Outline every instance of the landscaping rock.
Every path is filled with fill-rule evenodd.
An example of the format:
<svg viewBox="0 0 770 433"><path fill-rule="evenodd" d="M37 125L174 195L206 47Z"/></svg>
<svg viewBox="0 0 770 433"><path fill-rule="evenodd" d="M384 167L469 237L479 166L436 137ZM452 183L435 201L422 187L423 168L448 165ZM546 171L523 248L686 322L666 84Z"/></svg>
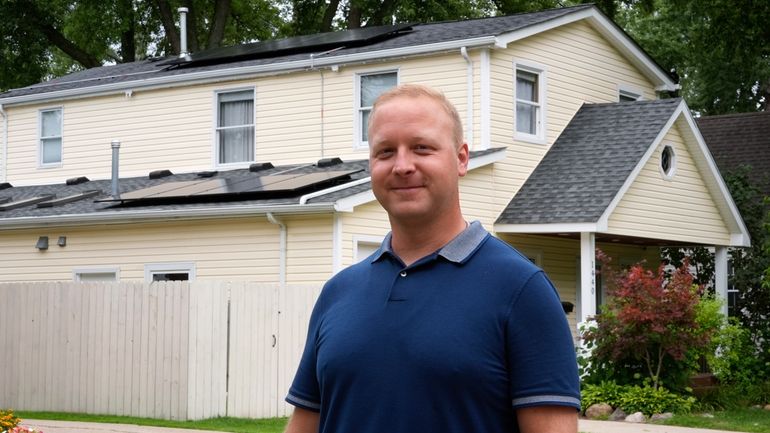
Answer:
<svg viewBox="0 0 770 433"><path fill-rule="evenodd" d="M587 409L585 414L586 418L593 420L599 419L606 420L609 416L613 412L613 408L609 404L603 403L598 403L592 405Z"/></svg>
<svg viewBox="0 0 770 433"><path fill-rule="evenodd" d="M770 411L770 404L766 404L764 407L764 410L766 410Z"/></svg>
<svg viewBox="0 0 770 433"><path fill-rule="evenodd" d="M654 421L667 420L672 418L674 413L668 412L665 413L659 414L653 414L650 419L650 421Z"/></svg>
<svg viewBox="0 0 770 433"><path fill-rule="evenodd" d="M622 409L618 408L607 418L611 421L624 421L628 414L623 411Z"/></svg>
<svg viewBox="0 0 770 433"><path fill-rule="evenodd" d="M626 422L635 423L644 423L647 421L647 417L641 412L637 412L635 413L627 416L625 419Z"/></svg>
<svg viewBox="0 0 770 433"><path fill-rule="evenodd" d="M714 415L710 413L704 413L700 415L703 417L706 418L714 418Z"/></svg>

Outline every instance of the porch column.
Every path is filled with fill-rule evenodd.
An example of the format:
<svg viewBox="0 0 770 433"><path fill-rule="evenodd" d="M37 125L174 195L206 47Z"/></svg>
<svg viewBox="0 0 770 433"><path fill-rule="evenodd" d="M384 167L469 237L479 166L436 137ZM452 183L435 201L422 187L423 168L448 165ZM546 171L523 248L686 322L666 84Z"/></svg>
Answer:
<svg viewBox="0 0 770 433"><path fill-rule="evenodd" d="M595 233L591 232L581 232L580 239L580 286L579 290L580 302L579 322L585 322L591 316L596 314L595 275Z"/></svg>
<svg viewBox="0 0 770 433"><path fill-rule="evenodd" d="M715 290L717 298L723 301L722 309L721 313L727 317L728 311L727 303L728 271L728 249L724 246L715 246L715 272L714 276L715 280Z"/></svg>

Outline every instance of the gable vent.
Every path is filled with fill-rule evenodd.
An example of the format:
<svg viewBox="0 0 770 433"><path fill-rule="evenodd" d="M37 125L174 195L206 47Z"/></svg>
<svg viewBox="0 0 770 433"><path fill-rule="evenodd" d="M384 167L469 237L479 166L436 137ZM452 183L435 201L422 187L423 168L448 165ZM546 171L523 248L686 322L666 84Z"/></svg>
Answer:
<svg viewBox="0 0 770 433"><path fill-rule="evenodd" d="M149 173L149 179L157 179L165 177L170 176L173 174L170 170L165 169L163 170L159 170L153 171Z"/></svg>
<svg viewBox="0 0 770 433"><path fill-rule="evenodd" d="M70 178L65 181L66 185L76 185L81 184L86 182L90 182L88 178L84 176L79 176L81 177L76 177Z"/></svg>

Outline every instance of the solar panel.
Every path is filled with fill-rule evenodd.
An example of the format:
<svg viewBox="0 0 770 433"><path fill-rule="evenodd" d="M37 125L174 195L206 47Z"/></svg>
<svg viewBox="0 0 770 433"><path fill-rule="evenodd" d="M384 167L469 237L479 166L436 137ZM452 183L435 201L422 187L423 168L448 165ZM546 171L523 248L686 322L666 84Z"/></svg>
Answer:
<svg viewBox="0 0 770 433"><path fill-rule="evenodd" d="M55 197L55 195L49 195L38 196L34 197L11 202L3 204L0 204L0 211L6 211L15 209L45 201L49 200Z"/></svg>
<svg viewBox="0 0 770 433"><path fill-rule="evenodd" d="M271 57L282 55L319 51L341 47L348 47L368 45L378 41L393 37L400 33L411 29L411 24L398 24L394 25L379 26L293 37L275 40L269 40L227 47L216 48L190 54L189 59L181 58L175 58L159 63L161 65L197 65L223 63L239 60Z"/></svg>
<svg viewBox="0 0 770 433"><path fill-rule="evenodd" d="M109 197L96 201L105 202L110 201L128 203L193 201L211 200L212 198L223 199L235 199L258 198L293 195L311 189L319 189L329 184L348 177L363 170L362 169L352 170L268 175L262 176L251 176L239 178L221 178L170 182L121 194L119 198Z"/></svg>
<svg viewBox="0 0 770 433"><path fill-rule="evenodd" d="M37 203L37 208L52 207L57 206L77 201L88 198L93 197L102 193L100 190L91 190L56 199L49 200Z"/></svg>

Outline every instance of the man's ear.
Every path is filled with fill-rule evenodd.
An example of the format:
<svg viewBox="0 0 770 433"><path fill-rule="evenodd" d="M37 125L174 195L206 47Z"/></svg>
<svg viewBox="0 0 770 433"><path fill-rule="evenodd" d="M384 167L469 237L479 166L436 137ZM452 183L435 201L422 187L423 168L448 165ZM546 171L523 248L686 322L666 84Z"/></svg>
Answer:
<svg viewBox="0 0 770 433"><path fill-rule="evenodd" d="M458 173L460 177L464 176L467 172L468 168L469 156L469 151L467 143L463 143L458 150Z"/></svg>

